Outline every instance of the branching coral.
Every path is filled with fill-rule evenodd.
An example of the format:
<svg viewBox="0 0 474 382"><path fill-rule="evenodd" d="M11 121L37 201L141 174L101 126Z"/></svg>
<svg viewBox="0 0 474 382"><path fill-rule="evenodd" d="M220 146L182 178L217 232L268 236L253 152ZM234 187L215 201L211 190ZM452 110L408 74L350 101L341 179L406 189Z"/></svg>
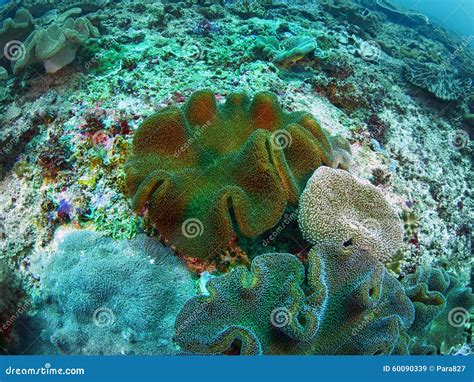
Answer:
<svg viewBox="0 0 474 382"><path fill-rule="evenodd" d="M212 279L208 284L209 296L195 297L187 303L177 318L175 329L175 339L185 352L215 354L234 352L247 354L390 354L399 341L400 332L410 326L414 318L413 306L400 285L373 256L358 250L354 245L349 248L328 246L323 246L319 250L315 248L308 255L309 269L307 278L304 282L304 269L297 259L287 254L266 254L255 258L250 273L243 268L221 277Z"/></svg>
<svg viewBox="0 0 474 382"><path fill-rule="evenodd" d="M226 248L235 233L248 237L255 237L276 224L283 214L287 203L296 204L307 180L315 169L322 165L347 168L349 155L347 142L343 139L329 138L310 114L301 112L286 113L282 110L275 95L267 92L258 93L251 102L246 94L238 93L229 95L225 104L218 105L213 94L208 91L198 91L192 95L182 111L174 106L166 108L144 121L134 137L132 155L128 158L125 168L129 193L133 196L133 207L137 212L145 214L162 236L176 246L177 251L185 255L202 258L211 258Z"/></svg>
<svg viewBox="0 0 474 382"><path fill-rule="evenodd" d="M410 240L417 237L418 233L419 223L419 218L415 210L403 210L402 215L402 219L405 232L405 239Z"/></svg>
<svg viewBox="0 0 474 382"><path fill-rule="evenodd" d="M319 167L308 182L306 187L300 199L300 215L299 219L300 227L306 239L315 244L330 240L337 245L349 245L354 244L360 248L366 249L380 260L385 261L390 259L403 243L403 229L397 214L392 210L380 191L369 183L363 182L347 172L326 167Z"/></svg>
<svg viewBox="0 0 474 382"><path fill-rule="evenodd" d="M48 73L54 73L74 60L78 47L91 37L97 37L99 34L98 30L93 26L87 18L81 17L75 19L68 17L64 20L61 18L49 26L36 30L28 36L25 42L25 52L18 60L14 62L13 69L14 73L18 73L21 70L30 65L38 62L43 64Z"/></svg>
<svg viewBox="0 0 474 382"><path fill-rule="evenodd" d="M405 69L405 77L410 83L423 89L431 93L439 99L447 101L456 100L469 91L471 87L471 79L460 80L451 72L445 67L430 63L425 64L413 63Z"/></svg>

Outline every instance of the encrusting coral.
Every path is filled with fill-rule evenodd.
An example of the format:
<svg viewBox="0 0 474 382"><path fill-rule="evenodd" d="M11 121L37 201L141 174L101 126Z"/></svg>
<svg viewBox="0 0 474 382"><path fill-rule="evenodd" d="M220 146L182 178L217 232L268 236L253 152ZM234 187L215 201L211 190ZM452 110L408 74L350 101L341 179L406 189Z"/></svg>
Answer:
<svg viewBox="0 0 474 382"><path fill-rule="evenodd" d="M42 297L36 302L39 313L28 318L27 326L40 333L41 343L35 340L35 346L24 350L34 354L86 354L90 355L111 354L171 354L176 352L171 339L174 319L186 300L194 295L194 280L180 259L158 242L143 235L130 240L114 240L92 231L81 230L57 235L58 249L50 258L49 262L41 257L38 272L41 278ZM22 346L29 347L29 333L25 333Z"/></svg>
<svg viewBox="0 0 474 382"><path fill-rule="evenodd" d="M388 261L403 244L403 229L399 217L392 209L379 190L368 182L363 182L345 171L322 166L318 168L308 182L306 187L300 198L300 214L299 219L300 227L306 239L315 245L329 240L336 245L349 245L354 244L369 251L382 261Z"/></svg>
<svg viewBox="0 0 474 382"><path fill-rule="evenodd" d="M282 110L275 95L268 92L257 93L252 101L243 93L230 94L224 105L218 105L212 92L205 90L193 94L182 110L174 106L167 107L144 121L135 134L133 144L133 152L127 160L125 168L128 191L133 198L133 209L139 213L145 214L149 223L158 229L160 235L174 245L179 253L197 258L211 258L227 247L230 240L238 233L246 237L255 237L276 224L283 215L287 203L296 204L307 180L316 168L322 165L347 168L350 155L347 151L348 145L343 138L329 138L311 114L302 112L288 113Z"/></svg>
<svg viewBox="0 0 474 382"><path fill-rule="evenodd" d="M413 63L405 68L405 77L410 83L423 89L429 92L439 99L446 101L450 101L458 99L469 91L471 87L471 80L469 79L462 80L458 78L444 67L431 63L422 64L420 63Z"/></svg>
<svg viewBox="0 0 474 382"><path fill-rule="evenodd" d="M194 297L186 304L176 320L175 337L183 352L212 354L237 353L245 355L264 354L389 354L393 352L400 340L400 334L410 326L414 319L414 308L399 282L391 276L374 256L353 246L347 247L326 244L318 248L313 248L308 255L309 268L306 281L303 265L294 256L287 254L267 254L256 257L253 261L251 271L241 268L227 275L212 279L206 284L210 295Z"/></svg>

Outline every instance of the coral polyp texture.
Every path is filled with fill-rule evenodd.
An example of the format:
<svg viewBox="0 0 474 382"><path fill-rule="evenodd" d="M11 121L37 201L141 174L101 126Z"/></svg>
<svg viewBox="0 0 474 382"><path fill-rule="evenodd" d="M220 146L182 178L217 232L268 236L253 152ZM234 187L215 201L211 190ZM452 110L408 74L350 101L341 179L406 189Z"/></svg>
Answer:
<svg viewBox="0 0 474 382"><path fill-rule="evenodd" d="M230 240L238 234L248 237L254 237L273 227L282 216L288 203L296 205L306 182L315 169L322 165L346 168L349 156L346 140L329 137L311 114L303 112L284 112L275 95L269 92L259 92L252 100L244 93L230 94L224 104L218 105L212 92L204 90L193 93L182 110L175 106L167 107L145 120L135 134L133 142L133 151L125 164L126 180L134 210L146 216L148 222L158 229L160 235L174 245L181 254L201 258L210 258L226 248Z"/></svg>
<svg viewBox="0 0 474 382"><path fill-rule="evenodd" d="M401 335L414 321L414 308L399 282L388 273L380 262L371 255L352 246L347 248L327 244L313 249L308 254L309 268L306 279L303 266L296 257L288 254L266 254L255 258L250 272L242 268L208 282L209 295L195 297L188 302L178 316L175 328L175 338L183 352L212 354L237 353L246 355L263 354L390 354L396 350L401 339Z"/></svg>
<svg viewBox="0 0 474 382"><path fill-rule="evenodd" d="M425 64L413 63L405 68L405 77L410 83L423 89L434 95L436 97L441 100L448 101L456 100L469 92L471 87L471 79L469 78L464 80L457 78L455 74L444 67L431 63Z"/></svg>
<svg viewBox="0 0 474 382"><path fill-rule="evenodd" d="M36 346L28 348L30 344L28 331L23 337L25 350L29 353L76 354L171 354L175 352L171 337L175 317L187 299L194 295L194 282L190 273L173 253L155 240L142 235L130 240L113 240L95 232L83 230L57 236L58 249L49 259L40 271L43 295L36 304L40 313L29 318L27 325L38 329L42 341L34 341Z"/></svg>
<svg viewBox="0 0 474 382"><path fill-rule="evenodd" d="M453 348L457 345L466 343L468 335L466 328L474 311L474 295L470 287L466 287L456 277L439 268L425 267L418 267L416 272L405 277L402 281L407 295L413 302L416 314L415 322L409 330L410 339L408 347L411 354L449 354Z"/></svg>
<svg viewBox="0 0 474 382"><path fill-rule="evenodd" d="M322 166L317 169L309 181L300 199L300 212L299 221L300 227L306 239L314 244L330 241L338 245L349 245L353 244L368 251L382 261L388 261L402 245L404 233L400 220L380 191L369 183L363 181L345 171Z"/></svg>

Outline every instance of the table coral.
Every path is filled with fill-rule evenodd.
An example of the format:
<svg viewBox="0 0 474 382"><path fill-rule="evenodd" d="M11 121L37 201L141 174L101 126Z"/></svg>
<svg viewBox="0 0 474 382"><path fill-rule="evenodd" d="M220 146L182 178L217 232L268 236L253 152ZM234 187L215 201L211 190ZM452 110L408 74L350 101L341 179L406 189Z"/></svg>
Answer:
<svg viewBox="0 0 474 382"><path fill-rule="evenodd" d="M300 112L288 113L282 110L275 95L268 92L257 93L252 101L243 93L230 94L223 105L217 104L214 94L208 91L198 91L193 94L182 110L174 106L168 107L145 120L134 136L133 151L125 166L128 190L133 199L133 210L146 215L150 223L156 227L161 235L175 245L178 252L185 255L202 258L212 258L225 248L235 233L248 237L255 237L276 224L283 214L287 203L296 204L307 180L315 169L321 165L347 167L348 144L341 138L329 138L311 114Z"/></svg>
<svg viewBox="0 0 474 382"><path fill-rule="evenodd" d="M403 244L403 229L399 218L378 189L367 182L363 182L347 172L327 167L319 167L309 181L300 199L300 214L299 219L300 227L306 239L314 244L320 243L328 240L338 245L349 245L353 244L366 249L380 260L389 260Z"/></svg>
<svg viewBox="0 0 474 382"><path fill-rule="evenodd" d="M175 339L185 352L212 354L235 352L246 355L261 354L391 354L400 339L400 333L412 324L414 317L413 306L400 285L374 257L352 246L347 248L328 245L312 249L308 255L309 269L306 282L302 264L290 254L265 254L254 259L250 272L242 268L224 276L212 279L207 285L210 295L195 297L188 302L178 316L175 328Z"/></svg>
<svg viewBox="0 0 474 382"><path fill-rule="evenodd" d="M455 74L443 67L432 63L423 64L417 63L413 63L405 68L405 77L410 83L423 89L424 89L438 98L445 101L450 101L455 100L468 93L471 87L471 80L469 79L462 80L456 77Z"/></svg>

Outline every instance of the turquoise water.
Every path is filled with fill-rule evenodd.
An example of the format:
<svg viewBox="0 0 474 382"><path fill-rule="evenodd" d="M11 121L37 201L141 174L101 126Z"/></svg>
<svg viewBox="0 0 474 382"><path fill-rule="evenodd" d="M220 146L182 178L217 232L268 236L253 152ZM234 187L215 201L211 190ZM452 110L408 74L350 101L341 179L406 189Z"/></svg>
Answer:
<svg viewBox="0 0 474 382"><path fill-rule="evenodd" d="M396 3L408 9L412 9L425 14L435 22L460 35L467 38L474 39L474 2L470 0L396 0Z"/></svg>

